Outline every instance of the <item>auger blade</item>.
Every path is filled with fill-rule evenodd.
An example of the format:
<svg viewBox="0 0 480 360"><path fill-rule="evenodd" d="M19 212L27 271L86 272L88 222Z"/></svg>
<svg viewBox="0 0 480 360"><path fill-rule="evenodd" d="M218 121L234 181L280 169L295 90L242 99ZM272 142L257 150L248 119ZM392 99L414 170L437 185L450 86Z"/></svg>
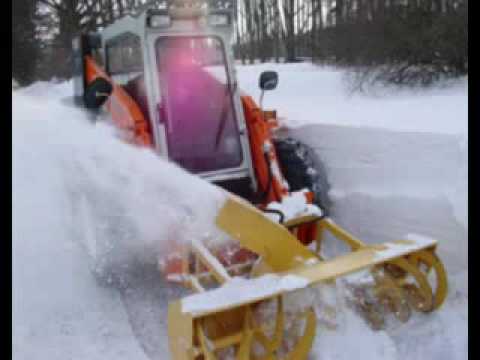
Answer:
<svg viewBox="0 0 480 360"><path fill-rule="evenodd" d="M237 359L306 359L313 342L316 326L316 316L311 308L299 313L305 320L304 332L290 351L280 356L284 322L282 298L285 294L332 281L339 277L369 268L385 271L385 281L381 281L384 295L393 289L392 305L403 303L400 295L413 288L412 299L416 297L416 309L426 312L438 307L444 301L447 289L445 269L434 253L437 244L435 240L418 236L404 240L375 245L366 245L335 224L329 219L319 219L318 227L328 231L351 246L353 252L324 261L317 253L302 245L285 227L273 222L248 203L239 198L232 196L221 209L217 218L217 226L239 242L240 246L259 255L263 263L251 274L257 276L249 279L216 275L223 285L215 289L188 296L169 306L169 327L170 347L174 359L218 359L217 354L230 347ZM260 304L277 300L278 306L273 337L268 338L263 331L265 324L257 324L254 315ZM420 264L429 270L433 269L437 276L437 286L434 293L425 273L420 270ZM206 267L219 273L217 262L210 264L207 256L201 256L203 263ZM263 346L264 354L258 357L254 352L254 344ZM415 285L407 282L408 274L416 281ZM404 311L403 317L407 318L408 311Z"/></svg>

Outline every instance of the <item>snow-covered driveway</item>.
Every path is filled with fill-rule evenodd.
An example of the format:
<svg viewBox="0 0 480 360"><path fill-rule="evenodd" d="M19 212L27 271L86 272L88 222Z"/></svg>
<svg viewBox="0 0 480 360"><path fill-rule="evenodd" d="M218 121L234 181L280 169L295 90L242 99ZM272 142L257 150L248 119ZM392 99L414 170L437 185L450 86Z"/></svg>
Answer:
<svg viewBox="0 0 480 360"><path fill-rule="evenodd" d="M95 128L85 120L83 113L65 104L61 99L70 95L71 84L38 83L27 89L16 90L12 96L13 118L13 343L15 359L153 359L165 354L167 339L159 331L160 304L166 304L167 294L157 304L156 297L162 290L161 284L154 285L155 276L136 274L132 277L134 284L119 291L98 286L89 272L85 251L71 239L72 229L83 225L70 215L72 181L104 193L121 205L121 209L106 207L105 202L93 196L98 211L123 216L146 242L133 244L140 257L153 244L162 245L161 238L180 235L193 214L208 228L209 220L219 203L214 190L153 156L113 140L113 133L102 127ZM389 324L386 331L374 332L343 303L341 288L336 294L339 312L337 332L319 327L312 359L333 360L353 359L465 359L467 355L468 276L467 263L467 172L467 81L461 81L445 89L392 92L372 96L347 94L342 71L305 64L285 65L266 64L238 68L240 86L258 98L258 76L262 70L273 69L280 73L280 88L265 95L265 107L277 109L290 134L312 146L326 165L332 187L333 215L338 222L366 241L377 242L391 240L413 232L437 238L440 243L440 252L450 276L450 294L445 306L435 314L415 314L407 325ZM190 202L188 189L193 188L196 198Z"/></svg>

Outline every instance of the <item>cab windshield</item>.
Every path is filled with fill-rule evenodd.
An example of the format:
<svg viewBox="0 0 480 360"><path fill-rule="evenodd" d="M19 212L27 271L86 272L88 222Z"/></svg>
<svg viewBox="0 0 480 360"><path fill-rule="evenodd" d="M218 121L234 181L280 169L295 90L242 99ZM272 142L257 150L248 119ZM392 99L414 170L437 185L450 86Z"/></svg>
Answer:
<svg viewBox="0 0 480 360"><path fill-rule="evenodd" d="M242 152L239 133L233 103L233 89L228 76L223 48L220 38L210 36L186 37L160 37L156 43L157 64L160 76L160 84L162 96L159 109L161 121L165 124L169 154L170 158L181 166L194 173L213 171L241 166Z"/></svg>

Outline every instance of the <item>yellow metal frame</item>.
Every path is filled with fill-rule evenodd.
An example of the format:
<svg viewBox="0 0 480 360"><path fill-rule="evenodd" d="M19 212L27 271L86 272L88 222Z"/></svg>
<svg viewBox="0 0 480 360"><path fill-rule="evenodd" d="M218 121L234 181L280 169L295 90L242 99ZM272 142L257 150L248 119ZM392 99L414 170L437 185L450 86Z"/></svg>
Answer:
<svg viewBox="0 0 480 360"><path fill-rule="evenodd" d="M232 195L220 210L216 220L217 226L239 242L240 246L258 254L262 262L250 271L250 276L257 276L270 272L280 276L293 275L303 278L308 286L331 281L339 277L370 267L377 281L377 294L388 297L399 308L400 299L407 298L414 310L429 312L441 306L447 295L447 277L443 265L435 253L436 242L420 243L404 240L378 245L367 245L329 219L309 216L292 220L282 225L273 222L260 211L242 199ZM303 334L288 354L281 357L278 353L282 345L284 324L283 299L284 292L280 291L262 297L252 296L243 300L234 299L226 306L194 314L182 311L182 301L175 302L169 306L169 327L170 349L174 360L197 359L216 360L218 350L234 347L236 360L257 359L269 359L301 360L307 358L315 336L316 318L312 308L297 315L307 320ZM185 259L196 258L196 263L200 263L209 270L209 278L220 285L230 280L230 272L221 266L201 244L193 243L191 251L185 251ZM269 338L265 335L263 324L257 324L253 315L259 304L268 301L278 301L273 337ZM333 259L322 259L320 252L324 235L327 231L350 247L351 252ZM315 251L302 245L291 232L305 223L317 223L317 235ZM206 291L200 280L206 278L205 274L194 273L189 273L189 260L185 260L186 285L198 292ZM435 271L437 286L433 290L427 276L430 271ZM254 342L264 350L260 357L252 351ZM395 253L389 252L390 248L400 249Z"/></svg>

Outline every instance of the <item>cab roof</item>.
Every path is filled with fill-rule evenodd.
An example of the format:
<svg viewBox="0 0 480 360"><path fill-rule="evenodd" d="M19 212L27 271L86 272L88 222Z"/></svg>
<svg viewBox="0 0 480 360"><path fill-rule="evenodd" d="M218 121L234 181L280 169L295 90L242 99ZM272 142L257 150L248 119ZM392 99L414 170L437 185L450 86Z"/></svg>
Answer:
<svg viewBox="0 0 480 360"><path fill-rule="evenodd" d="M227 9L218 9L212 10L196 8L177 8L173 7L164 9L145 9L137 14L129 14L117 20L102 31L102 37L106 40L113 38L123 33L130 32L138 35L143 38L147 33L170 34L220 34L228 39L233 35L232 14L231 10ZM229 19L227 24L214 25L209 21L214 17L217 19L222 16ZM162 17L169 19L168 25L156 26L154 20Z"/></svg>

